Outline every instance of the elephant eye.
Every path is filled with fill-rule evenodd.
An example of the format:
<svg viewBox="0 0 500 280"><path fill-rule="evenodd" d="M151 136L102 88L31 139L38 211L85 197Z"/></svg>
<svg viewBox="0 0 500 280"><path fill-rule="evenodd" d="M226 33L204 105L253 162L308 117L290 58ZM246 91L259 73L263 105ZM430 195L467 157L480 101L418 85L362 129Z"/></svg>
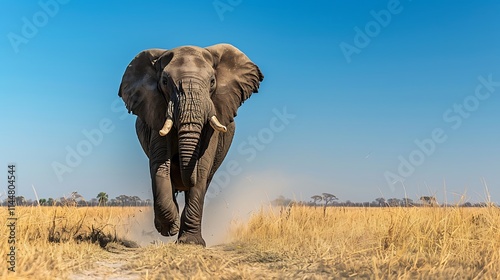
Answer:
<svg viewBox="0 0 500 280"><path fill-rule="evenodd" d="M169 81L170 75L168 73L164 73L164 76L163 74L161 81L162 79L162 84L165 85L169 84L168 83L168 79Z"/></svg>
<svg viewBox="0 0 500 280"><path fill-rule="evenodd" d="M213 88L214 87L216 82L215 77L212 77L210 81L210 87Z"/></svg>

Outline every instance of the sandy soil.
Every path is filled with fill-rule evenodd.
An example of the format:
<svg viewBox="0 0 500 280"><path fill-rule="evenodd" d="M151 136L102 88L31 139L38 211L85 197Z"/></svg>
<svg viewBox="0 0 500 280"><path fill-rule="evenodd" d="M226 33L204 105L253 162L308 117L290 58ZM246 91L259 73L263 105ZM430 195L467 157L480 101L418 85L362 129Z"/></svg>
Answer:
<svg viewBox="0 0 500 280"><path fill-rule="evenodd" d="M119 244L109 243L102 253L102 259L93 263L93 268L70 275L70 279L78 280L83 279L214 279L290 279L288 278L324 279L333 276L323 269L320 263L310 263L283 259L278 255L255 250L250 248L235 244L227 244L204 248L198 246L178 245L172 243L157 245L151 245L141 248L127 248Z"/></svg>

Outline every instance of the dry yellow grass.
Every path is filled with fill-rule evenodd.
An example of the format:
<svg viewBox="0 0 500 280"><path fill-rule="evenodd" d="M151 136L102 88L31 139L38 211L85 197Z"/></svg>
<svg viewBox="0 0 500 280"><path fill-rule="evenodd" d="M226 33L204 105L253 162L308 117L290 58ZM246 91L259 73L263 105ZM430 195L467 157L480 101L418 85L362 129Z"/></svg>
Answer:
<svg viewBox="0 0 500 280"><path fill-rule="evenodd" d="M448 279L500 279L500 210L496 208L434 208L430 207L416 208L327 208L324 214L322 208L294 207L281 210L279 214L262 211L254 216L247 224L236 230L235 235L240 242L255 247L262 251L273 252L281 257L289 267L299 267L305 271L314 266L317 275L328 277L363 277L379 279L414 279L418 278L427 279L441 278Z"/></svg>
<svg viewBox="0 0 500 280"><path fill-rule="evenodd" d="M111 241L115 236L140 239L129 234L141 214L151 220L152 214L148 208L95 207L91 208L56 207L16 207L18 222L16 231L17 247L17 273L7 272L7 262L2 260L1 279L23 278L28 279L186 279L320 279L343 278L400 279L498 279L500 275L500 209L491 207L487 208L327 208L325 214L322 208L296 207L273 210L262 210L252 216L248 222L233 225L232 240L226 244L205 249L199 247L177 245L172 243L151 245L140 248L128 248ZM0 240L6 240L8 232L7 227L1 227ZM6 256L8 249L6 242L1 243L0 254ZM0 219L7 220L7 210L0 212ZM100 245L92 242L93 238L105 243Z"/></svg>
<svg viewBox="0 0 500 280"><path fill-rule="evenodd" d="M0 274L2 279L12 279L13 275L24 278L53 279L57 276L63 278L68 277L73 272L92 268L94 262L102 257L103 252L98 243L86 242L90 237L98 237L102 240L106 240L106 234L114 237L116 233L124 233L131 219L141 208L124 208L104 207L100 208L52 207L16 207L15 213L17 217L16 234L16 273L13 274L7 270L8 264L2 260L2 268ZM9 246L6 241L9 233L8 227L3 226L0 231L0 238L1 242L0 253L3 257L8 254ZM0 216L3 221L7 221L8 212L6 208L3 208Z"/></svg>

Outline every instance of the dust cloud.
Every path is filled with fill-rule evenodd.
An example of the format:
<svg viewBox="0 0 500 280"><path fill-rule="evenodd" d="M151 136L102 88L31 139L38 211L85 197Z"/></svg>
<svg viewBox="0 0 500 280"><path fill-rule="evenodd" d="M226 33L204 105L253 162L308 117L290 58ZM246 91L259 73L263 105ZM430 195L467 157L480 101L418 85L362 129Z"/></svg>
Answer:
<svg viewBox="0 0 500 280"><path fill-rule="evenodd" d="M259 210L262 206L266 207L269 206L271 201L283 194L289 184L289 177L273 172L268 172L264 173L239 176L231 181L226 188L222 189L219 193L215 193L215 197L208 200L205 204L202 228L202 233L208 246L229 242L231 226L237 223L245 223L250 217L252 213Z"/></svg>
<svg viewBox="0 0 500 280"><path fill-rule="evenodd" d="M142 247L153 244L165 243L174 242L176 239L176 237L165 237L159 234L154 226L154 213L152 207L136 207L137 210L132 214L128 216L124 222L121 227L117 228L117 236L124 239L134 241Z"/></svg>
<svg viewBox="0 0 500 280"><path fill-rule="evenodd" d="M222 189L217 192L212 192L213 196L205 201L202 228L202 233L208 247L228 242L230 241L230 232L232 226L246 222L254 212L259 210L262 206L266 207L270 205L271 201L283 194L289 184L289 177L271 172L239 176L231 180L227 187ZM177 237L163 237L156 230L153 223L154 215L152 207L138 207L137 210L123 221L122 226L118 228L116 232L119 237L134 241L143 247L152 244L175 242ZM184 206L184 194L180 193L177 197L181 213Z"/></svg>

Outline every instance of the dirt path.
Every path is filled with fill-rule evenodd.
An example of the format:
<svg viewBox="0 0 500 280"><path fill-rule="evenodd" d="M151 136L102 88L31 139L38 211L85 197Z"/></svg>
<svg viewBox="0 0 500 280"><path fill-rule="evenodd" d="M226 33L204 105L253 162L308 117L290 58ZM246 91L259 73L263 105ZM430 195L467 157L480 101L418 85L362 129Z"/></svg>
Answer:
<svg viewBox="0 0 500 280"><path fill-rule="evenodd" d="M142 248L133 249L114 244L108 244L102 255L102 259L94 263L92 268L72 275L69 279L168 279L208 279L212 278L223 279L288 279L292 278L323 279L327 276L319 263L310 262L302 260L295 260L285 259L277 254L259 251L254 249L233 244L229 244L206 248L195 246L178 245L174 244L152 245Z"/></svg>
<svg viewBox="0 0 500 280"><path fill-rule="evenodd" d="M126 279L124 280L142 279L147 278L139 272L135 272L129 269L135 258L141 254L141 248L127 248L121 245L110 243L102 253L102 259L98 261L94 262L94 266L92 270L86 270L72 275L70 279L78 280L85 279L106 279L113 280Z"/></svg>

